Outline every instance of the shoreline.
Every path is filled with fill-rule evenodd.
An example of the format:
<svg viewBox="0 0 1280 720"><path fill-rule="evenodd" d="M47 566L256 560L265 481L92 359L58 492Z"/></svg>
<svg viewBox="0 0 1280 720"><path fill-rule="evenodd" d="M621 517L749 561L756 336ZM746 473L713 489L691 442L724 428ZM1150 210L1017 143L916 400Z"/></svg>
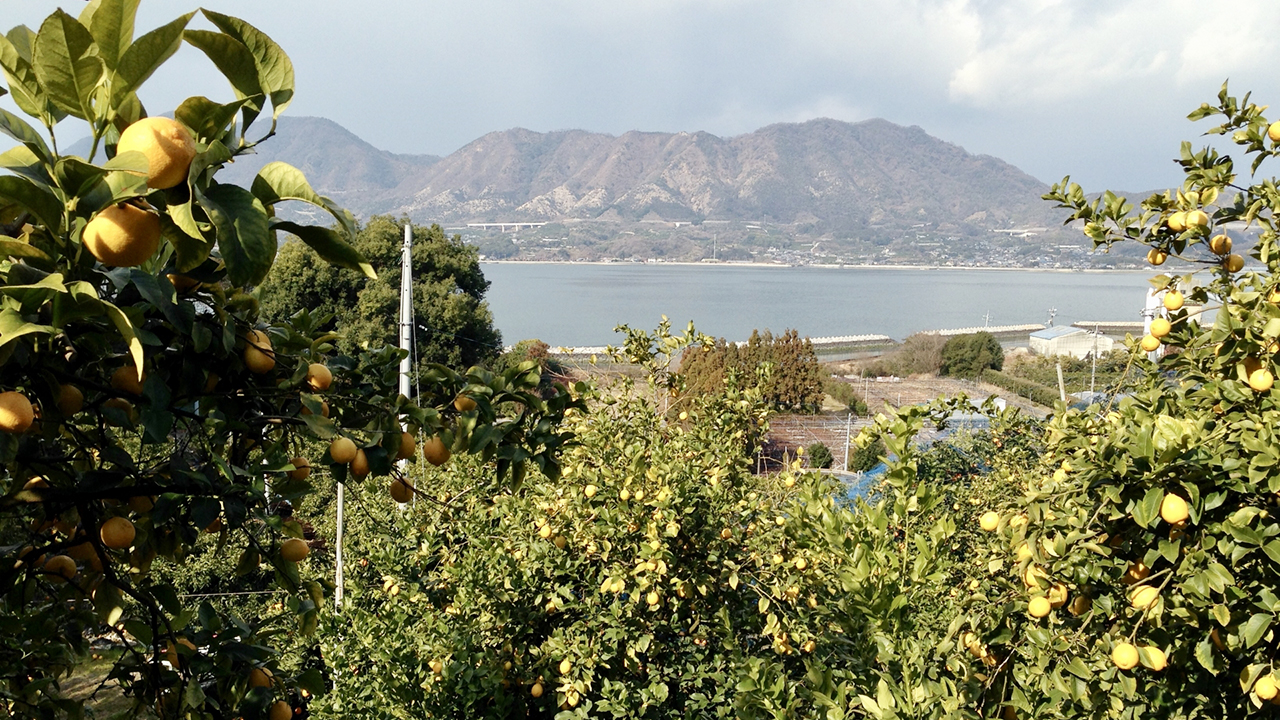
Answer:
<svg viewBox="0 0 1280 720"><path fill-rule="evenodd" d="M1102 274L1113 273L1145 273L1150 271L1140 268L1121 269L1012 267L923 265L825 264L795 265L776 263L754 262L711 262L667 261L654 263L621 261L567 261L486 259L479 261L481 265L545 265L590 266L653 267L671 266L677 267L732 268L787 269L862 270L930 270L963 271L1025 272Z"/></svg>

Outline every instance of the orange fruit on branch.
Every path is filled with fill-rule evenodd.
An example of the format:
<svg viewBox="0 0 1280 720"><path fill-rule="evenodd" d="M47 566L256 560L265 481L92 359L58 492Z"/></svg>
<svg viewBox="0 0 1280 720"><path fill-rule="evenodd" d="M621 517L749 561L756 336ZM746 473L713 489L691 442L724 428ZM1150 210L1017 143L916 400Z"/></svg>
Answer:
<svg viewBox="0 0 1280 720"><path fill-rule="evenodd" d="M164 117L147 117L139 120L128 126L121 134L116 149L117 155L132 151L141 152L148 160L148 186L157 189L171 188L186 181L190 165L196 154L194 139L188 129L178 121Z"/></svg>
<svg viewBox="0 0 1280 720"><path fill-rule="evenodd" d="M132 204L125 203L110 206L101 211L85 226L82 236L83 245L96 259L105 265L119 267L136 267L148 260L158 250L161 237L161 223L157 214Z"/></svg>

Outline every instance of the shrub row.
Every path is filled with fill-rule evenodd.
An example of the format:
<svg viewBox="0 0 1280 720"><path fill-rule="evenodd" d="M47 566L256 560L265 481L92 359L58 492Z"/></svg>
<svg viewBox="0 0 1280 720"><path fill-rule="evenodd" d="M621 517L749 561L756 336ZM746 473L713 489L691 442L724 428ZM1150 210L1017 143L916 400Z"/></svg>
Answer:
<svg viewBox="0 0 1280 720"><path fill-rule="evenodd" d="M987 382L1043 405L1051 407L1060 399L1059 393L1051 388L1031 381L1015 377L1002 372L986 368L980 375L980 380Z"/></svg>

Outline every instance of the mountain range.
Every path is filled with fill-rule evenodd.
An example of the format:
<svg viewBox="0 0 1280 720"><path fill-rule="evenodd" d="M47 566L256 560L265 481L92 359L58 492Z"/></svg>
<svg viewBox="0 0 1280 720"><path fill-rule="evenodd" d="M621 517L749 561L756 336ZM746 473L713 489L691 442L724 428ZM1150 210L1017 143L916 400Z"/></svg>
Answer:
<svg viewBox="0 0 1280 720"><path fill-rule="evenodd" d="M224 172L226 179L246 184L265 163L279 159L301 168L317 190L336 199L360 216L384 213L407 215L416 221L448 223L522 221L664 221L671 222L736 221L790 225L809 235L892 236L913 228L928 228L931 233L969 235L1020 226L1052 227L1061 222L1040 196L1048 187L1012 165L990 156L971 154L916 127L905 127L877 119L854 123L825 119L774 125L726 139L703 132L658 133L633 131L617 136L574 130L543 133L520 129L489 133L445 157L394 154L374 147L332 121L319 117L283 117L276 136L261 145L256 156L242 157Z"/></svg>

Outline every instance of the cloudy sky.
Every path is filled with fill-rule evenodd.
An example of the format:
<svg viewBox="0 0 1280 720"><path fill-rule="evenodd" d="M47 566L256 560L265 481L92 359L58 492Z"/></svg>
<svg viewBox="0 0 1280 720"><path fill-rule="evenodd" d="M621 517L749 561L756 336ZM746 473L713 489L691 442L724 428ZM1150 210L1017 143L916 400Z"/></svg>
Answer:
<svg viewBox="0 0 1280 720"><path fill-rule="evenodd" d="M1196 139L1208 124L1192 125L1184 117L1201 102L1213 99L1224 80L1280 110L1280 80L1270 69L1280 66L1280 4L1266 0L1205 2L1186 0L539 0L207 0L210 8L242 17L266 31L292 55L299 91L288 113L329 117L380 148L403 153L447 154L485 133L519 126L541 131L576 128L602 132L704 130L727 137L774 123L825 117L854 121L875 117L915 126L973 152L999 156L1046 182L1071 174L1090 189L1151 189L1177 182L1173 162L1180 139ZM191 93L230 100L230 92L199 52L186 48L143 91L150 112L166 112ZM23 22L33 27L56 5L78 13L80 0L0 0L5 28ZM187 9L187 2L144 0L138 27L148 29Z"/></svg>

